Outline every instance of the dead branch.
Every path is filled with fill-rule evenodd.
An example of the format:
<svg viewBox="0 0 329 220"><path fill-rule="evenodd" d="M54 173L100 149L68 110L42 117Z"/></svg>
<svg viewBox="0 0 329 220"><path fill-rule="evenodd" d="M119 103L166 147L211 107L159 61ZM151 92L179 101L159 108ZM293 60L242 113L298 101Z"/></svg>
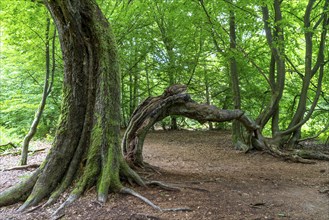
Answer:
<svg viewBox="0 0 329 220"><path fill-rule="evenodd" d="M19 150L17 151L8 152L1 154L0 155L0 156L15 155L13 156L21 154L21 150ZM39 149L33 150L29 150L28 153L34 153L44 151L48 148L41 148Z"/></svg>
<svg viewBox="0 0 329 220"><path fill-rule="evenodd" d="M11 146L14 148L18 148L16 145L11 142L8 142L10 143L0 145L0 148L5 147L10 145Z"/></svg>
<svg viewBox="0 0 329 220"><path fill-rule="evenodd" d="M37 168L41 165L39 164L28 164L30 165L25 165L12 167L7 169L2 170L4 171L19 170L26 170L32 168Z"/></svg>

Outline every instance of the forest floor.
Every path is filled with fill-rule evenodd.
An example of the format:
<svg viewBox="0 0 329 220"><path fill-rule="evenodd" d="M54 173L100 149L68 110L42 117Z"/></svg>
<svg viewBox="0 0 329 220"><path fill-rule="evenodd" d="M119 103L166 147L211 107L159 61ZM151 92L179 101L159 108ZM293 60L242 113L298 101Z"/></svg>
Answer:
<svg viewBox="0 0 329 220"><path fill-rule="evenodd" d="M147 135L144 147L144 157L145 161L159 168L158 172L149 172L141 174L152 180L158 180L181 187L181 191L166 191L157 187L148 188L132 187L138 192L149 199L162 208L189 207L193 211L163 212L157 211L136 198L129 195L110 195L107 203L103 205L99 204L96 199L95 189L90 190L81 198L67 209L62 219L108 219L119 220L127 219L142 220L150 219L154 220L163 219L193 219L197 220L206 219L251 219L255 220L272 219L329 220L329 163L319 161L315 164L300 164L287 162L259 152L254 152L246 154L235 150L231 144L230 133L225 131L155 131ZM32 172L32 170L19 170L4 171L2 170L17 165L20 156L8 155L0 157L0 186L1 190L10 186L26 175ZM0 209L0 219L49 219L49 217L59 205L58 203L48 208L39 209L31 213L17 215L14 211L20 204L5 207ZM30 163L39 163L44 159L46 151L29 156Z"/></svg>

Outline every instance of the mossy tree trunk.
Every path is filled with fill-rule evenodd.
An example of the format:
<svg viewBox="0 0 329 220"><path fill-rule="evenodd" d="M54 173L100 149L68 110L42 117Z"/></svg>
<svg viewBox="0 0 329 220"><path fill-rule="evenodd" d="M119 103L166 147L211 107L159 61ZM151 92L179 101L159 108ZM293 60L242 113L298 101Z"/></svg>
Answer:
<svg viewBox="0 0 329 220"><path fill-rule="evenodd" d="M124 135L122 143L124 155L126 160L131 166L142 167L145 165L143 159L142 151L145 138L150 128L157 122L168 116L177 115L194 119L201 123L210 122L223 122L236 120L246 128L247 133L243 143L247 147L246 151L253 149L262 150L274 156L289 160L296 162L313 163L313 161L309 161L304 159L310 159L329 160L329 155L315 152L298 151L290 152L282 152L277 144L277 141L269 139L265 139L262 134L260 126L253 120L244 114L242 110L238 109L232 110L220 109L212 105L197 103L191 99L190 95L183 93L187 87L183 85L173 85L165 90L165 91L161 96L147 98L134 112L131 118L127 129Z"/></svg>
<svg viewBox="0 0 329 220"><path fill-rule="evenodd" d="M58 30L64 61L64 73L63 100L60 119L55 139L51 149L44 162L31 177L27 178L25 181L6 190L0 194L0 206L11 204L24 199L25 203L18 209L22 211L37 204L45 198L49 197L47 204L53 203L72 183L76 182L75 187L65 204L69 204L81 195L89 187L97 185L98 201L105 202L109 191L120 191L122 187L120 180L121 175L142 185L143 183L137 174L129 168L122 155L119 142L120 120L120 75L114 38L109 24L94 0L74 0L70 1L60 0L50 0L45 3L55 22Z"/></svg>

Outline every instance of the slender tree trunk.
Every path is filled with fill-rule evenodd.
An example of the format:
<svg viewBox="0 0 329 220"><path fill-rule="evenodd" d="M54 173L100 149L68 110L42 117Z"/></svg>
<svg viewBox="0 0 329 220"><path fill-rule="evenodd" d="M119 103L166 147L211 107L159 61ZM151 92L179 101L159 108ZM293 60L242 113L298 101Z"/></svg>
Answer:
<svg viewBox="0 0 329 220"><path fill-rule="evenodd" d="M235 15L233 11L230 11L229 23L230 25L230 47L232 55L231 54L230 61L230 71L231 85L232 93L233 97L234 109L241 109L241 100L240 89L239 76L236 58L235 59L236 41L236 32ZM248 149L248 145L247 147L243 142L243 136L242 138L243 133L241 125L239 121L237 120L233 120L232 125L232 138L236 149L244 150Z"/></svg>
<svg viewBox="0 0 329 220"><path fill-rule="evenodd" d="M128 111L129 111L127 107L126 109L126 104L123 102L121 106L122 123L122 127L125 128L127 127L127 115L129 114ZM121 79L121 92L122 90L121 96L121 100L124 101L126 96L125 97L125 93L126 95L124 87L125 84L123 80L123 76ZM128 117L129 119L129 116Z"/></svg>
<svg viewBox="0 0 329 220"><path fill-rule="evenodd" d="M210 105L211 103L210 91L209 91L210 89L208 76L206 70L206 65L204 65L204 80L205 84L206 100L207 105ZM209 130L212 130L213 128L213 124L212 122L208 122L209 128Z"/></svg>
<svg viewBox="0 0 329 220"><path fill-rule="evenodd" d="M137 67L136 70L134 73L134 78L133 82L134 80L133 99L133 110L138 106L139 98L139 72Z"/></svg>
<svg viewBox="0 0 329 220"><path fill-rule="evenodd" d="M147 93L147 94L149 98L152 94L150 83L150 79L148 66L146 62L145 63L145 67L146 79Z"/></svg>
<svg viewBox="0 0 329 220"><path fill-rule="evenodd" d="M26 165L27 163L28 152L29 144L31 140L37 131L37 128L41 119L46 103L47 98L52 88L53 81L55 69L54 62L55 62L54 51L55 47L54 46L54 40L52 43L53 47L52 48L52 58L53 62L52 63L53 67L51 71L50 68L50 44L51 40L49 36L50 26L50 18L47 18L45 49L46 71L43 89L43 92L41 101L37 110L35 116L28 133L24 138L23 143L21 155L20 165ZM56 35L56 30L51 38L55 39Z"/></svg>
<svg viewBox="0 0 329 220"><path fill-rule="evenodd" d="M317 63L313 66L312 62L313 50L313 35L314 29L311 25L311 15L315 1L310 0L308 4L304 15L305 39L305 67L302 86L296 111L288 127L288 130L300 123L304 118L306 110L307 102L309 93L309 89L311 81L315 74L318 67L316 66L323 66L324 60L324 51L326 35L328 27L325 27L329 24L328 17L328 11L329 1L327 0L325 4L324 3L323 14L322 31L320 39L319 50L317 59ZM294 145L301 137L301 125L293 131L289 141L290 145ZM315 98L313 102L317 103L318 98ZM322 87L318 83L318 87Z"/></svg>
<svg viewBox="0 0 329 220"><path fill-rule="evenodd" d="M161 12L158 6L156 6L158 11L160 15L160 19L156 19L156 22L161 33L162 40L165 47L168 59L167 73L169 81L169 86L174 84L176 83L175 74L176 69L175 64L175 54L173 50L174 46L174 41L170 35L169 37L168 31L169 27L166 27L164 23L164 16ZM171 118L170 123L170 129L172 130L176 130L178 129L177 120L177 116L173 115L169 118Z"/></svg>
<svg viewBox="0 0 329 220"><path fill-rule="evenodd" d="M285 76L286 72L285 67L285 57L284 34L280 22L282 20L281 9L279 0L274 0L273 4L275 21L275 27L273 33L269 23L270 19L268 7L264 6L262 9L263 13L264 27L268 44L270 48L272 56L270 66L270 77L271 95L271 99L267 106L262 113L261 113L256 121L259 122L262 127L272 118L272 135L276 136L279 131L279 105L282 98L285 82Z"/></svg>
<svg viewBox="0 0 329 220"><path fill-rule="evenodd" d="M132 71L133 71L132 69L129 73L129 115L131 116L135 108L134 103L134 96L133 92L134 90L133 88L134 84L133 79L133 75Z"/></svg>

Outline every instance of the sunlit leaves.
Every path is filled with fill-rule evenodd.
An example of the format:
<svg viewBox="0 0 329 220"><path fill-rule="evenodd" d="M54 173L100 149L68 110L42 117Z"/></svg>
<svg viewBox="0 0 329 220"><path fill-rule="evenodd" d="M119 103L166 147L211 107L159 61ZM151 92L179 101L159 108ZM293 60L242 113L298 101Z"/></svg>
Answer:
<svg viewBox="0 0 329 220"><path fill-rule="evenodd" d="M206 102L206 86L209 90L210 103L226 108L232 108L232 95L230 89L229 60L232 56L237 60L243 109L253 117L257 117L271 97L271 90L267 80L271 58L271 52L265 35L262 11L262 6L267 6L269 10L269 24L273 33L277 26L283 29L283 42L273 42L277 45L284 46L286 70L286 81L282 100L280 104L281 119L280 126L286 128L296 108L303 77L305 73L305 33L309 32L313 34L313 46L312 63L316 62L322 27L319 22L323 14L322 8L325 1L317 1L310 17L310 27L304 26L304 16L308 0L279 1L283 18L275 23L273 0L211 0L203 1L211 19L208 19L198 0L182 1L149 0L137 1L109 1L97 0L113 27L119 51L122 77L122 111L127 121L130 113L131 98L134 98L134 105L138 104L147 97L161 94L170 83L170 76L177 83L189 84L189 91L197 101ZM1 42L0 62L1 66L1 91L0 96L2 116L1 125L9 127L26 126L32 118L40 98L45 67L44 49L45 41L45 28L47 13L44 6L31 1L11 1L5 0L0 2ZM306 134L316 133L328 123L329 75L325 74L324 78L322 93L315 115L304 127ZM57 52L57 85L49 99L45 114L45 126L49 126L56 118L53 113L58 112L59 105L61 65L59 52ZM230 11L235 13L237 41L237 49L230 50L229 26L228 22ZM317 81L317 73L312 81L308 95L307 109L313 99ZM329 70L329 53L326 46L325 55L325 73ZM214 38L222 51L220 53L214 43ZM172 52L168 54L168 47Z"/></svg>
<svg viewBox="0 0 329 220"><path fill-rule="evenodd" d="M29 1L0 1L1 41L0 40L1 52L0 63L1 67L0 80L0 90L1 114L0 125L12 130L16 130L17 134L21 135L25 135L30 126L32 120L40 102L46 69L45 64L46 25L48 13L44 5ZM57 73L55 77L54 88L49 102L50 108L46 108L46 112L51 111L54 116L49 118L56 121L58 115L60 98L61 78ZM45 135L49 132L50 127L54 127L56 123L46 125L44 118L40 125L38 136L41 137ZM55 69L61 71L61 61L59 49L56 55L57 64ZM51 30L52 34L55 28L53 24Z"/></svg>

